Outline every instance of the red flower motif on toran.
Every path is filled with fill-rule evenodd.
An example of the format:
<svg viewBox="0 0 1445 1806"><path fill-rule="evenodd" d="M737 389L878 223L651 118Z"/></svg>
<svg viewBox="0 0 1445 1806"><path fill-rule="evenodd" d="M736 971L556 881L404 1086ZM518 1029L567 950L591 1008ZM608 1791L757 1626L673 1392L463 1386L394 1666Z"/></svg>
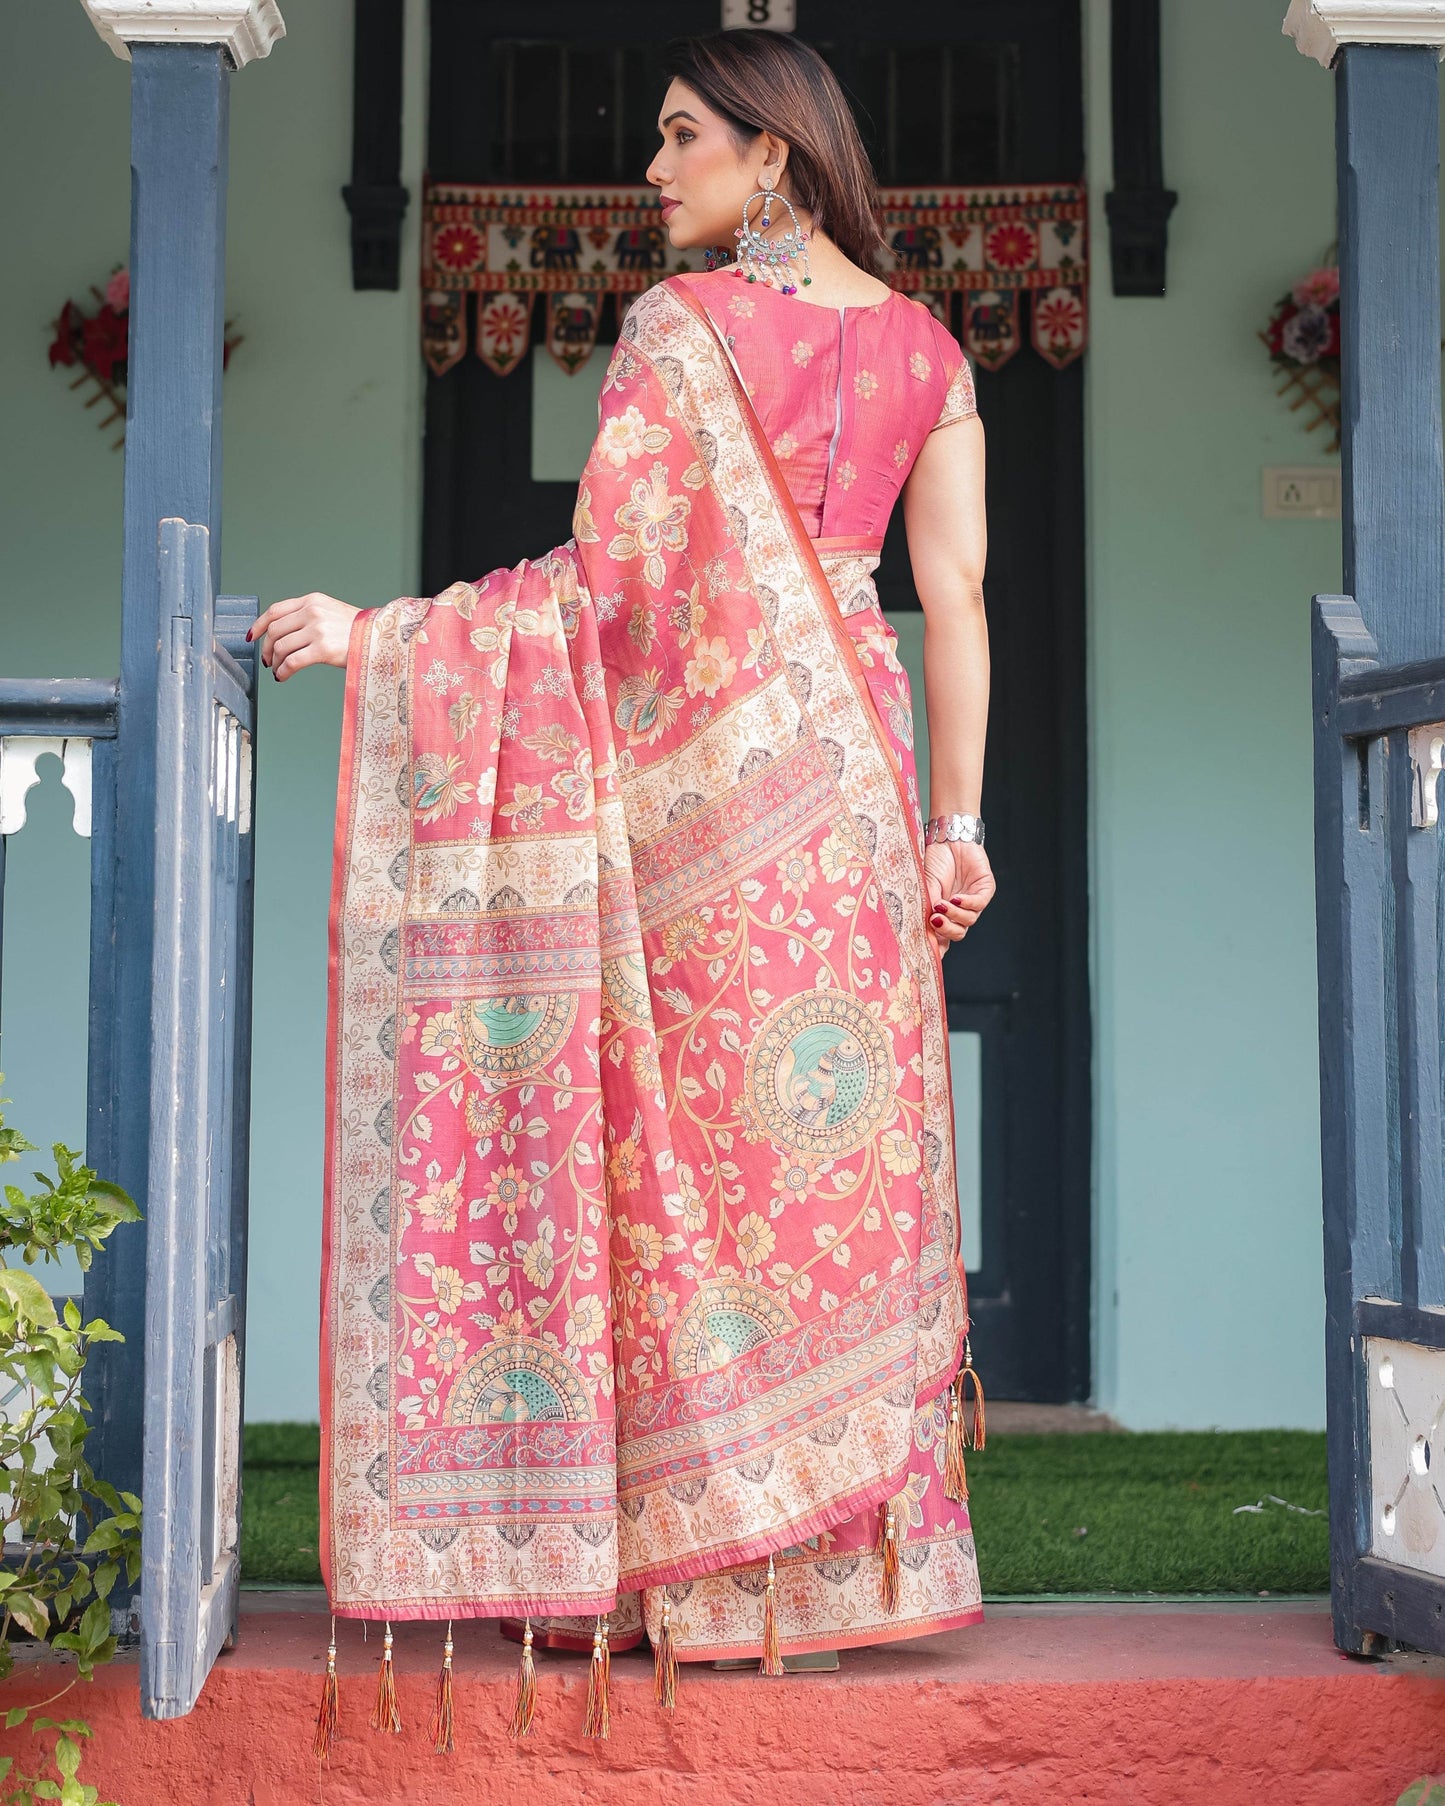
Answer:
<svg viewBox="0 0 1445 1806"><path fill-rule="evenodd" d="M1052 346L1073 342L1082 331L1083 321L1082 307L1074 296L1056 296L1035 303L1036 317L1041 332Z"/></svg>
<svg viewBox="0 0 1445 1806"><path fill-rule="evenodd" d="M450 224L438 229L435 240L435 253L438 264L445 268L461 271L474 269L481 260L485 245L479 233L472 227L462 224Z"/></svg>
<svg viewBox="0 0 1445 1806"><path fill-rule="evenodd" d="M529 322L529 312L520 297L503 294L491 298L484 317L484 328L492 342L499 351L514 349L517 341Z"/></svg>
<svg viewBox="0 0 1445 1806"><path fill-rule="evenodd" d="M1003 222L986 236L985 253L988 266L997 269L1017 269L1026 267L1037 261L1038 246L1037 235L1025 222Z"/></svg>

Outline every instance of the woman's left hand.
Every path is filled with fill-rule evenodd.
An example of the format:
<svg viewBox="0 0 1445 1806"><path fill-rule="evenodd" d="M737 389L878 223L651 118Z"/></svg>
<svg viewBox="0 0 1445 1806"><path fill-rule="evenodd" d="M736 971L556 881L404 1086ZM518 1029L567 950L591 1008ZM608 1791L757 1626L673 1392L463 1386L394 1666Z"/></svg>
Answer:
<svg viewBox="0 0 1445 1806"><path fill-rule="evenodd" d="M351 627L358 609L326 594L315 592L273 603L259 615L248 630L247 639L255 640L269 634L260 656L280 682L308 665L323 664L346 668Z"/></svg>
<svg viewBox="0 0 1445 1806"><path fill-rule="evenodd" d="M942 948L963 938L993 897L997 885L984 847L972 841L934 842L922 850L930 913L929 928Z"/></svg>

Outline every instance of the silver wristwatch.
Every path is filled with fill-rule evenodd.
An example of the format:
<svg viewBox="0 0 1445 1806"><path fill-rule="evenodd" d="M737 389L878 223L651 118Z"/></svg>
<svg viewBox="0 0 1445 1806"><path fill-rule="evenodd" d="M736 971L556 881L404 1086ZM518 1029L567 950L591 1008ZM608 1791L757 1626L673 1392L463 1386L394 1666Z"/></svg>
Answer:
<svg viewBox="0 0 1445 1806"><path fill-rule="evenodd" d="M925 825L923 838L925 846L941 841L950 842L964 841L983 845L985 837L984 823L981 817L971 814L956 813L930 818Z"/></svg>

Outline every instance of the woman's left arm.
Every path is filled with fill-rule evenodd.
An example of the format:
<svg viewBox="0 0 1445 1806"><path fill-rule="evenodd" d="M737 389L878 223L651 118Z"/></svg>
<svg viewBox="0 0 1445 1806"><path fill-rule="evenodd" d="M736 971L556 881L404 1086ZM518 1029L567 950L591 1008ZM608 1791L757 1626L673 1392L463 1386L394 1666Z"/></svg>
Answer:
<svg viewBox="0 0 1445 1806"><path fill-rule="evenodd" d="M911 569L924 616L924 681L929 741L930 791L925 816L980 812L990 675L989 647L983 592L986 543L984 428L976 414L931 431L902 491ZM932 930L941 944L961 939L994 895L994 876L982 846L954 841L924 848Z"/></svg>

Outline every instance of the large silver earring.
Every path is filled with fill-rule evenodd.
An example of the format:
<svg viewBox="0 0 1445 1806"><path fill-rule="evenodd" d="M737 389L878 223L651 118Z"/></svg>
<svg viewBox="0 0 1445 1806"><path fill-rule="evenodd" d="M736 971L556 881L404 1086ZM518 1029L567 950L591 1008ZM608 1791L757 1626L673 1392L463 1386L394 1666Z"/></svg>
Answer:
<svg viewBox="0 0 1445 1806"><path fill-rule="evenodd" d="M810 285L811 279L807 247L808 234L803 230L791 202L766 185L751 193L743 205L742 223L734 235L738 239L737 269L740 276L746 269L747 281L757 281L760 276L787 294L796 294L798 285L792 265L801 257L803 269L802 285ZM774 240L764 236L771 222L771 210L774 197L788 209L792 228ZM759 225L755 227L749 222L748 209L760 195L764 203Z"/></svg>

